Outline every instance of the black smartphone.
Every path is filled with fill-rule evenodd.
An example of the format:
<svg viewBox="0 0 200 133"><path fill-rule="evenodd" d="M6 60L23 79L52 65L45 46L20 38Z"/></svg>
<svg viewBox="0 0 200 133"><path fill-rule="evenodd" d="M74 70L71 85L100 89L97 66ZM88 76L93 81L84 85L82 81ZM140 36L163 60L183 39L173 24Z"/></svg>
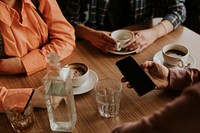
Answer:
<svg viewBox="0 0 200 133"><path fill-rule="evenodd" d="M129 83L135 90L139 96L141 96L149 92L154 89L155 89L156 85L155 84L135 60L133 57L129 56L127 57L122 59L116 62L116 66L117 66L123 75Z"/></svg>

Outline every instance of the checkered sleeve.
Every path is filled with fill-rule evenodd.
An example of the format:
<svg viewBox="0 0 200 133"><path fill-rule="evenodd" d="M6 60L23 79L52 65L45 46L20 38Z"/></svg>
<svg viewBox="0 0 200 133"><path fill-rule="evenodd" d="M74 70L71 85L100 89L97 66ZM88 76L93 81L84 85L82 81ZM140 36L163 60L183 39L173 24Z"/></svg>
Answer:
<svg viewBox="0 0 200 133"><path fill-rule="evenodd" d="M63 14L68 21L74 26L81 23L85 24L87 17L87 13L85 12L89 10L88 9L87 0L61 0L59 1L58 2L58 3L61 9Z"/></svg>
<svg viewBox="0 0 200 133"><path fill-rule="evenodd" d="M175 30L180 24L181 24L185 21L186 17L186 9L184 4L185 0L165 0L166 3L168 8L168 12L166 16L165 15L164 19L169 20L173 25Z"/></svg>

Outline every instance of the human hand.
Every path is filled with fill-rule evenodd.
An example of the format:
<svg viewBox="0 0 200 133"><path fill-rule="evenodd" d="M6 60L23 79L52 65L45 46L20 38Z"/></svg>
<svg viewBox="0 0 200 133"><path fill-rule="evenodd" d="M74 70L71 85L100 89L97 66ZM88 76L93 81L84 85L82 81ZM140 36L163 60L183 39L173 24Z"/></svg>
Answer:
<svg viewBox="0 0 200 133"><path fill-rule="evenodd" d="M109 51L110 50L114 50L116 49L115 44L116 46L116 41L112 38L111 38L110 34L111 34L110 32L102 31L100 31L94 30L92 34L90 35L92 35L90 41L92 44L93 45L98 48L105 52Z"/></svg>
<svg viewBox="0 0 200 133"><path fill-rule="evenodd" d="M11 57L13 58L1 59L0 60L0 74L15 74L24 73L25 71L25 69L22 63L20 58L18 57Z"/></svg>
<svg viewBox="0 0 200 133"><path fill-rule="evenodd" d="M145 30L135 31L134 34L135 34L135 38L134 38L130 41L128 45L130 46L126 47L126 50L134 50L140 47L139 51L138 49L137 52L138 53L142 51L151 44L157 39L157 32L156 34L155 30L151 29L147 29Z"/></svg>
<svg viewBox="0 0 200 133"><path fill-rule="evenodd" d="M44 86L41 86L37 88L36 87L35 92L33 96L32 101L33 107L38 108L46 108L45 94L45 90ZM62 97L52 96L51 98L50 96L52 106L55 108L57 107L62 99Z"/></svg>
<svg viewBox="0 0 200 133"><path fill-rule="evenodd" d="M152 61L147 61L141 64L141 68L145 69L144 70L150 77L156 85L158 89L164 89L168 87L169 83L168 79L169 73L168 67L167 69L165 66L164 66L160 64L156 63ZM122 78L121 80L122 82L126 82L128 81L124 78ZM131 88L130 84L127 84L127 87L130 88Z"/></svg>
<svg viewBox="0 0 200 133"><path fill-rule="evenodd" d="M40 108L46 108L45 97L45 91L43 86L41 86L35 89L35 91L34 96L33 94L32 101L33 107Z"/></svg>

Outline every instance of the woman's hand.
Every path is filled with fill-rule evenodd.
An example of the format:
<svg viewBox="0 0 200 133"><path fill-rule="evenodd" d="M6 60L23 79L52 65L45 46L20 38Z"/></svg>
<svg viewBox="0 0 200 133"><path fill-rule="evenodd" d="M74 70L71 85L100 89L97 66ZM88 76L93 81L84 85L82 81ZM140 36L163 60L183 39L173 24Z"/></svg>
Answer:
<svg viewBox="0 0 200 133"><path fill-rule="evenodd" d="M137 54L138 53L142 51L151 44L157 39L157 32L156 34L155 30L151 29L145 29L147 30L142 30L134 32L135 36L129 43L128 45L130 46L126 47L126 50L134 50L138 48L141 48L137 50Z"/></svg>
<svg viewBox="0 0 200 133"><path fill-rule="evenodd" d="M158 89L164 89L168 87L169 83L168 79L169 73L168 67L167 69L165 66L164 66L160 64L156 63L152 61L147 61L143 63L142 62L141 66L144 70L150 77L156 85ZM124 82L127 82L125 78L121 78L123 79L120 81ZM130 84L128 84L127 87L130 88L131 88Z"/></svg>
<svg viewBox="0 0 200 133"><path fill-rule="evenodd" d="M116 41L112 38L111 38L110 34L111 34L110 32L102 31L93 30L93 31L90 37L90 40L89 40L92 44L93 45L98 48L105 52L109 51L110 50L115 50L116 48Z"/></svg>
<svg viewBox="0 0 200 133"><path fill-rule="evenodd" d="M167 20L163 20L163 21L159 23L153 27L148 29L137 31L134 32L135 36L135 38L130 41L130 46L126 48L130 50L132 50L136 49L136 48L140 47L140 49L136 51L137 53L142 51L150 45L156 40L161 37L165 36L166 35L172 31L173 31L174 28L171 22Z"/></svg>
<svg viewBox="0 0 200 133"><path fill-rule="evenodd" d="M43 86L41 86L37 88L36 87L35 92L33 96L32 101L33 107L40 108L46 108L45 97L45 91Z"/></svg>

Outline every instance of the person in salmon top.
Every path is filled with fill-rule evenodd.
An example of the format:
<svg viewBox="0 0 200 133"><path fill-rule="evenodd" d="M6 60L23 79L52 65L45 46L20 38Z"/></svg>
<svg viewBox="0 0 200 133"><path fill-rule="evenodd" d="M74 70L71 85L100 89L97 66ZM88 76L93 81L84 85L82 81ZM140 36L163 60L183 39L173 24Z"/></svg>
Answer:
<svg viewBox="0 0 200 133"><path fill-rule="evenodd" d="M58 53L60 61L70 55L75 47L75 38L74 29L70 23L66 20L61 11L56 1L56 0L0 0L0 10L1 8L0 17L0 74L17 74L24 73L30 75L41 70L45 68L47 64L46 61L46 56L50 53ZM39 7L32 3L32 1L38 1Z"/></svg>
<svg viewBox="0 0 200 133"><path fill-rule="evenodd" d="M180 95L172 101L163 106L161 109L153 113L152 115L144 117L140 121L128 122L123 124L113 129L112 133L199 133L200 131L199 122L200 124L200 115L198 115L200 111L200 72L197 68L174 69L169 69L162 65L151 61L147 61L140 65L151 77L156 85L158 89L174 90L183 92ZM125 78L122 78L122 82L127 82ZM127 84L127 87L130 88L130 84Z"/></svg>
<svg viewBox="0 0 200 133"><path fill-rule="evenodd" d="M56 1L57 0L0 0L0 65L0 75L5 75L20 74L24 73L28 76L37 72L43 69L47 66L46 58L49 53L57 53L59 56L59 61L67 57L71 54L75 47L75 35L73 26L66 20L61 11ZM32 88L16 88L10 89L0 86L0 112L3 112L2 105L2 101L9 95L16 93L25 93L29 94L32 92ZM44 89L41 85L40 87L36 89L32 99L34 107L46 107L44 101ZM32 3L32 1L36 2L39 6L37 8L37 5Z"/></svg>
<svg viewBox="0 0 200 133"><path fill-rule="evenodd" d="M140 47L140 49L136 52L140 52L150 45L159 38L164 36L175 29L186 20L186 10L184 4L185 0L57 0L63 13L69 22L74 26L77 37L88 41L94 46L106 52L110 50L116 50L115 46L117 42L110 36L111 32L125 27L150 20L154 17L158 16L163 17L163 20L158 24L151 28L141 30L132 32L136 36L126 45L130 45L124 50L131 51ZM157 11L158 8L163 9Z"/></svg>

